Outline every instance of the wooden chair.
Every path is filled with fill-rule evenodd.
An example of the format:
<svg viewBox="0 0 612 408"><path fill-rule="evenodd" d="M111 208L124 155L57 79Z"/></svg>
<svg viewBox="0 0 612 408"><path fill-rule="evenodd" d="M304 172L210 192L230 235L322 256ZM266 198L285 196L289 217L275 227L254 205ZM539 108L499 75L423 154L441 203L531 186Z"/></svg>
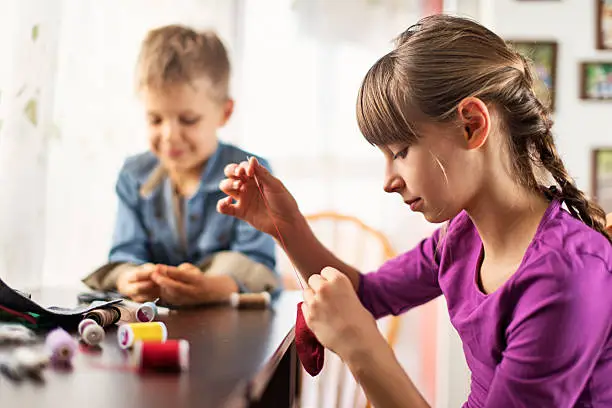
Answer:
<svg viewBox="0 0 612 408"><path fill-rule="evenodd" d="M379 231L367 225L356 217L330 212L321 212L306 217L315 234L323 244L341 259L355 267L363 273L374 271L385 261L396 255L387 237ZM326 350L324 370L314 379L303 371L302 380L302 408L317 407L345 407L370 406L348 369L336 355ZM400 319L392 316L379 321L379 326L391 347L395 345L398 333ZM293 289L300 288L286 255L279 255L279 265L284 272L283 279L286 288ZM308 401L314 397L315 401Z"/></svg>

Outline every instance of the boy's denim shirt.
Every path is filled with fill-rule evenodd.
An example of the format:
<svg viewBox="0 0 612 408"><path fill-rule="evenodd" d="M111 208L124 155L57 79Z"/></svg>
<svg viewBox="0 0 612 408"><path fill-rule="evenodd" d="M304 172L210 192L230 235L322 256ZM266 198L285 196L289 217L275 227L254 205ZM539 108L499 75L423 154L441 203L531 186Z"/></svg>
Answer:
<svg viewBox="0 0 612 408"><path fill-rule="evenodd" d="M168 177L164 177L148 192L142 186L150 182L152 178L164 174L159 161L152 153L148 152L128 158L121 169L116 188L119 200L115 228L108 262L123 262L135 264L156 263L176 266L185 262L198 265L212 254L221 251L236 251L242 253L254 261L263 264L275 273L275 243L271 237L257 230L244 221L217 212L216 207L218 200L227 196L219 188L220 181L225 178L224 169L229 163L238 163L247 159L247 155L256 157L264 167L271 169L267 161L229 144L219 142L217 150L208 160L203 170L199 188L193 196L183 201L182 215L186 245L182 242L173 207L173 188Z"/></svg>

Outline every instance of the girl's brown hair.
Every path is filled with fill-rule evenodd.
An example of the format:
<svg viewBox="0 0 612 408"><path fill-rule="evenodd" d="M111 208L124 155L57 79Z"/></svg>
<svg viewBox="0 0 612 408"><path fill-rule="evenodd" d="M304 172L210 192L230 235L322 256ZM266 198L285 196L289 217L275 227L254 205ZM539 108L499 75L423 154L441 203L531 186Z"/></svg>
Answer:
<svg viewBox="0 0 612 408"><path fill-rule="evenodd" d="M490 106L495 106L501 115L502 126L508 136L507 145L510 154L513 172L523 186L533 190L544 190L535 174L539 170L545 170L555 179L556 187L546 191L565 203L571 214L602 234L612 242L612 238L605 232L605 213L598 205L591 201L576 186L568 174L555 146L551 130L553 124L550 111L534 94L534 74L530 63L495 34L480 24L468 19L444 15L434 15L422 19L398 37L395 49L378 60L368 72L360 88L357 105L357 117L360 130L370 143L380 146L396 142L414 143L417 139L416 125L422 120L433 120L439 123L451 123L457 119L457 105L466 97L477 97Z"/></svg>

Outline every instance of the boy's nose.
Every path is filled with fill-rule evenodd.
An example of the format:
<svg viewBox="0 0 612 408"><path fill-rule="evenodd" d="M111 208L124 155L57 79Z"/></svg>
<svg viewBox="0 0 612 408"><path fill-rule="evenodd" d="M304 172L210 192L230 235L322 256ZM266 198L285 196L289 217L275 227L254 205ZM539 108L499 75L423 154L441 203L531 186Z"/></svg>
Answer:
<svg viewBox="0 0 612 408"><path fill-rule="evenodd" d="M166 141L171 141L177 139L179 136L179 128L171 122L169 121L168 121L163 125L162 130L162 138Z"/></svg>

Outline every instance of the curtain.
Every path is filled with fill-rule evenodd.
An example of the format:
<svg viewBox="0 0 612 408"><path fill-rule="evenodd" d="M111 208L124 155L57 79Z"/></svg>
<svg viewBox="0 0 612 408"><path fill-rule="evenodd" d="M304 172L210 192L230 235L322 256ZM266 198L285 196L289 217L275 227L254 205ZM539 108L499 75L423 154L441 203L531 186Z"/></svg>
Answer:
<svg viewBox="0 0 612 408"><path fill-rule="evenodd" d="M13 286L31 286L39 283L44 258L45 236L47 210L45 204L47 185L48 145L53 133L52 121L57 63L58 32L60 19L60 2L52 0L42 2L31 0L9 0L3 2L0 18L0 52L3 57L0 70L0 276Z"/></svg>

